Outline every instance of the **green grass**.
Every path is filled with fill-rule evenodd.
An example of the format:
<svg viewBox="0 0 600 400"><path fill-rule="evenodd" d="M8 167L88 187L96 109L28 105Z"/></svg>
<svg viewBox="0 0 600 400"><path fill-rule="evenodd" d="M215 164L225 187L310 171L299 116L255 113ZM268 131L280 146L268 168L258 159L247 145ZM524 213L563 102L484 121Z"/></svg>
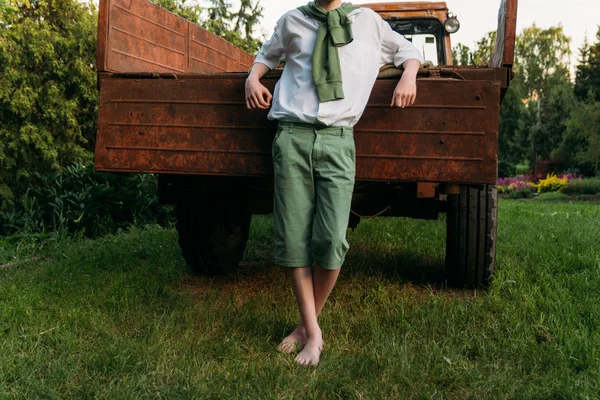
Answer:
<svg viewBox="0 0 600 400"><path fill-rule="evenodd" d="M447 289L443 284L444 222L385 218L364 221L350 234L351 250L334 293L321 318L327 348L317 369L295 366L292 356L280 355L274 349L280 339L293 328L298 318L286 271L271 263L272 223L268 216L254 218L246 259L236 274L212 279L191 276L178 251L175 230L150 227L94 240L75 240L50 243L41 258L0 270L0 398L205 399L279 398L344 399L410 398L421 399L591 399L600 397L600 208L597 203L553 203L501 200L497 272L489 292Z"/></svg>

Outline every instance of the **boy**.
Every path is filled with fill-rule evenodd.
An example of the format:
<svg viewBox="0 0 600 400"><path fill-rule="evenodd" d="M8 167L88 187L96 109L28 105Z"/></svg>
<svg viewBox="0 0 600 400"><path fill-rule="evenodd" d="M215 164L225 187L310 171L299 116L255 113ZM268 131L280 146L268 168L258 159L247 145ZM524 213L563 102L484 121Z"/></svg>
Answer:
<svg viewBox="0 0 600 400"><path fill-rule="evenodd" d="M291 353L297 348L301 350L294 360L300 365L317 365L323 346L322 333L317 318L334 286L348 249L346 234L354 185L355 152L352 128L362 115L381 66L390 63L404 67L404 73L393 94L390 106L403 107L413 104L416 96L416 78L422 59L420 52L408 41L395 31L373 11L336 0L316 0L284 14L277 23L274 34L263 46L246 81L246 102L249 109L267 109L274 102L267 118L280 121L273 143L274 185L275 262L291 269L293 287L301 318L298 327L277 346L280 352ZM279 65L281 59L287 62L273 95L258 81L265 73Z"/></svg>

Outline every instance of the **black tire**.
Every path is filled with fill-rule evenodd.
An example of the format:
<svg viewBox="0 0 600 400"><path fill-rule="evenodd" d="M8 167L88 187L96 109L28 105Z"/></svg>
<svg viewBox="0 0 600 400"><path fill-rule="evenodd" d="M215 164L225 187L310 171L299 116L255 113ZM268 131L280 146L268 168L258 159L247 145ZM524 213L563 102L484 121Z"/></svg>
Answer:
<svg viewBox="0 0 600 400"><path fill-rule="evenodd" d="M236 201L226 200L207 203L186 203L178 204L176 208L177 222L176 226L179 236L179 244L184 258L191 269L198 274L207 276L227 273L236 269L242 259L248 238L251 216L246 203L241 200Z"/></svg>
<svg viewBox="0 0 600 400"><path fill-rule="evenodd" d="M463 186L459 195L449 195L448 198L446 256L446 266L449 283L454 286L463 287L485 287L489 285L495 265L498 203L497 190L497 185L486 185L481 188L475 188Z"/></svg>

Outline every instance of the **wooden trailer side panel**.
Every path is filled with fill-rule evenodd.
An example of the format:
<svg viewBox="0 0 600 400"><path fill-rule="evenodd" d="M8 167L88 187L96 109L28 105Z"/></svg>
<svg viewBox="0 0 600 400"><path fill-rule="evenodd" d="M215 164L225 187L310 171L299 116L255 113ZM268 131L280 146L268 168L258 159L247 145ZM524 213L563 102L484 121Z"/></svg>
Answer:
<svg viewBox="0 0 600 400"><path fill-rule="evenodd" d="M174 79L141 79L106 77L102 80L95 166L97 170L160 173L241 176L266 176L272 174L271 145L276 124L266 119L267 111L247 111L244 99L244 74L221 74L191 76ZM354 130L357 149L357 180L449 182L483 184L496 183L497 155L497 135L500 99L500 84L496 81L465 81L449 79L418 79L418 96L415 104L405 109L388 107L397 80L377 80L366 111ZM272 89L277 79L264 79L265 85Z"/></svg>
<svg viewBox="0 0 600 400"><path fill-rule="evenodd" d="M254 57L204 29L146 0L100 0L97 58L97 70L101 72L135 73L148 72L195 73L228 72L238 72L247 71L251 68Z"/></svg>

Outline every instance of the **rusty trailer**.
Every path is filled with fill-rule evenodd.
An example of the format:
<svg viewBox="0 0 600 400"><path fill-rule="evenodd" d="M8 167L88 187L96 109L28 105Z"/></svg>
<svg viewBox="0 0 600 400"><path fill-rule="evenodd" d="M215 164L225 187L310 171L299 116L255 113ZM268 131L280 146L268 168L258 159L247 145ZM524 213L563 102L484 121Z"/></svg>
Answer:
<svg viewBox="0 0 600 400"><path fill-rule="evenodd" d="M243 255L251 214L272 212L272 171L271 146L276 124L266 119L267 111L246 110L243 86L254 57L196 25L144 0L100 0L97 60L100 91L99 117L94 166L99 171L159 174L160 199L177 205L180 244L188 264L201 274L223 273L236 267ZM388 107L399 73L389 78L382 77L377 80L363 117L355 129L357 167L351 226L357 226L360 215L405 216L417 218L437 218L439 213L448 213L447 254L448 280L458 285L484 285L489 282L494 267L497 209L496 189L499 115L502 98L512 78L517 0L502 0L496 49L488 66L452 66L450 34L444 33L435 38L441 64L420 71L417 83L418 96L415 104L404 109ZM424 21L439 31L450 16L444 2L366 4L390 21ZM274 70L262 80L272 90L282 71ZM209 219L205 209L213 209Z"/></svg>

